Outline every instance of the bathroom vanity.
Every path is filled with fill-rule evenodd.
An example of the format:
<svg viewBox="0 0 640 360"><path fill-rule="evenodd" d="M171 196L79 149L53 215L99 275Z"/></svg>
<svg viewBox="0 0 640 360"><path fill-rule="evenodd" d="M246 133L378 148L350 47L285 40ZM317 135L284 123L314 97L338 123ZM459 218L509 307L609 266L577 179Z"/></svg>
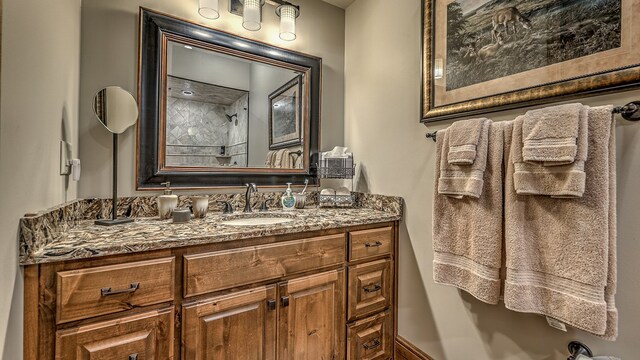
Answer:
<svg viewBox="0 0 640 360"><path fill-rule="evenodd" d="M134 223L106 228L93 225L92 219L109 210L108 200L82 200L23 218L21 224L21 262L25 267L25 359L392 359L395 337L397 235L402 209L401 199L360 194L358 206L353 209L320 209L313 207L289 213L273 210L267 213L224 215L218 213L184 224L176 224L153 217L138 217ZM269 216L287 220L273 225L228 225L230 220ZM121 206L132 205L136 214L144 215L153 199L122 200Z"/></svg>

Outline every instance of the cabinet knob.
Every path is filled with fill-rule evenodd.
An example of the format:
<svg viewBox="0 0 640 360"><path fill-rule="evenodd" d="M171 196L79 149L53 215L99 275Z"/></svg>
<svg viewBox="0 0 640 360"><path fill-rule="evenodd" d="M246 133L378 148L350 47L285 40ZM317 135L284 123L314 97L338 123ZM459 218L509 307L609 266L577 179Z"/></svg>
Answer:
<svg viewBox="0 0 640 360"><path fill-rule="evenodd" d="M289 305L289 297L287 296L285 296L281 298L281 303L282 307L288 307Z"/></svg>
<svg viewBox="0 0 640 360"><path fill-rule="evenodd" d="M138 360L138 354L136 353L132 354L130 354L128 358L130 360Z"/></svg>
<svg viewBox="0 0 640 360"><path fill-rule="evenodd" d="M267 306L268 310L272 311L276 309L276 300L272 299L268 299L270 300L267 300Z"/></svg>

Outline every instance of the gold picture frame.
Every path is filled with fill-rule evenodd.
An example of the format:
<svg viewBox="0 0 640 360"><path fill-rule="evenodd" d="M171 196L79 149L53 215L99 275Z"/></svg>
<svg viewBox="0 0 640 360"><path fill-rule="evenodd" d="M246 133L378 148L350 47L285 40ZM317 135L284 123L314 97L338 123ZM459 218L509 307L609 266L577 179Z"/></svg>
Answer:
<svg viewBox="0 0 640 360"><path fill-rule="evenodd" d="M631 89L640 86L640 56L635 64L618 67L612 70L572 77L565 80L542 83L538 85L462 101L439 105L434 103L434 89L436 81L434 77L435 45L435 37L431 35L437 31L433 28L436 24L436 3L443 0L423 0L422 7L422 67L421 122L427 123L497 111L541 104L597 94ZM625 7L630 7L640 0L626 0ZM621 19L633 18L624 13L621 4ZM629 41L632 47L640 47L640 45ZM442 13L438 19L442 22ZM639 25L634 23L634 28ZM441 28L438 33L442 34Z"/></svg>

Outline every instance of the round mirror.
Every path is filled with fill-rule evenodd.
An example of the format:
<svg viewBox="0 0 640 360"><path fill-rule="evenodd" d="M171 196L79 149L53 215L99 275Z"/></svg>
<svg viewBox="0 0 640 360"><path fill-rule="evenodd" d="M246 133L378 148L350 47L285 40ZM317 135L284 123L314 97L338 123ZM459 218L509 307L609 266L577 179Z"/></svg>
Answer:
<svg viewBox="0 0 640 360"><path fill-rule="evenodd" d="M136 123L138 116L138 110L136 101L132 95L127 91L117 86L110 86L101 90L94 96L93 107L94 112L99 120L111 133L120 134Z"/></svg>

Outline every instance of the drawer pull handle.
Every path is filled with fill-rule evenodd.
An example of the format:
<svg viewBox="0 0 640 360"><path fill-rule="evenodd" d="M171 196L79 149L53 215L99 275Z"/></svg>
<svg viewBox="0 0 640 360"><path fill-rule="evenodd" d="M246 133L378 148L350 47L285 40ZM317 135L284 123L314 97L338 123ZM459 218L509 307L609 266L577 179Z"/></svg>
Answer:
<svg viewBox="0 0 640 360"><path fill-rule="evenodd" d="M369 350L374 349L380 346L381 345L381 341L379 339L375 339L370 342L363 344L363 348L366 350Z"/></svg>
<svg viewBox="0 0 640 360"><path fill-rule="evenodd" d="M368 286L364 286L362 289L367 293L377 292L378 291L382 289L382 287L380 283L379 283L372 285Z"/></svg>
<svg viewBox="0 0 640 360"><path fill-rule="evenodd" d="M270 300L267 300L267 306L268 310L272 311L276 309L276 300L272 299L268 299Z"/></svg>
<svg viewBox="0 0 640 360"><path fill-rule="evenodd" d="M289 297L287 296L285 296L281 298L281 301L282 307L288 307L289 305Z"/></svg>
<svg viewBox="0 0 640 360"><path fill-rule="evenodd" d="M379 247L383 245L383 243L379 241L377 241L373 243L369 242L365 243L365 247Z"/></svg>
<svg viewBox="0 0 640 360"><path fill-rule="evenodd" d="M139 289L139 283L137 282L135 283L131 283L129 288L128 289L118 290L112 290L110 287L101 289L101 296L107 296L120 294L129 293L133 293L137 290Z"/></svg>
<svg viewBox="0 0 640 360"><path fill-rule="evenodd" d="M130 354L128 358L130 360L138 360L138 354L136 353L132 354Z"/></svg>

